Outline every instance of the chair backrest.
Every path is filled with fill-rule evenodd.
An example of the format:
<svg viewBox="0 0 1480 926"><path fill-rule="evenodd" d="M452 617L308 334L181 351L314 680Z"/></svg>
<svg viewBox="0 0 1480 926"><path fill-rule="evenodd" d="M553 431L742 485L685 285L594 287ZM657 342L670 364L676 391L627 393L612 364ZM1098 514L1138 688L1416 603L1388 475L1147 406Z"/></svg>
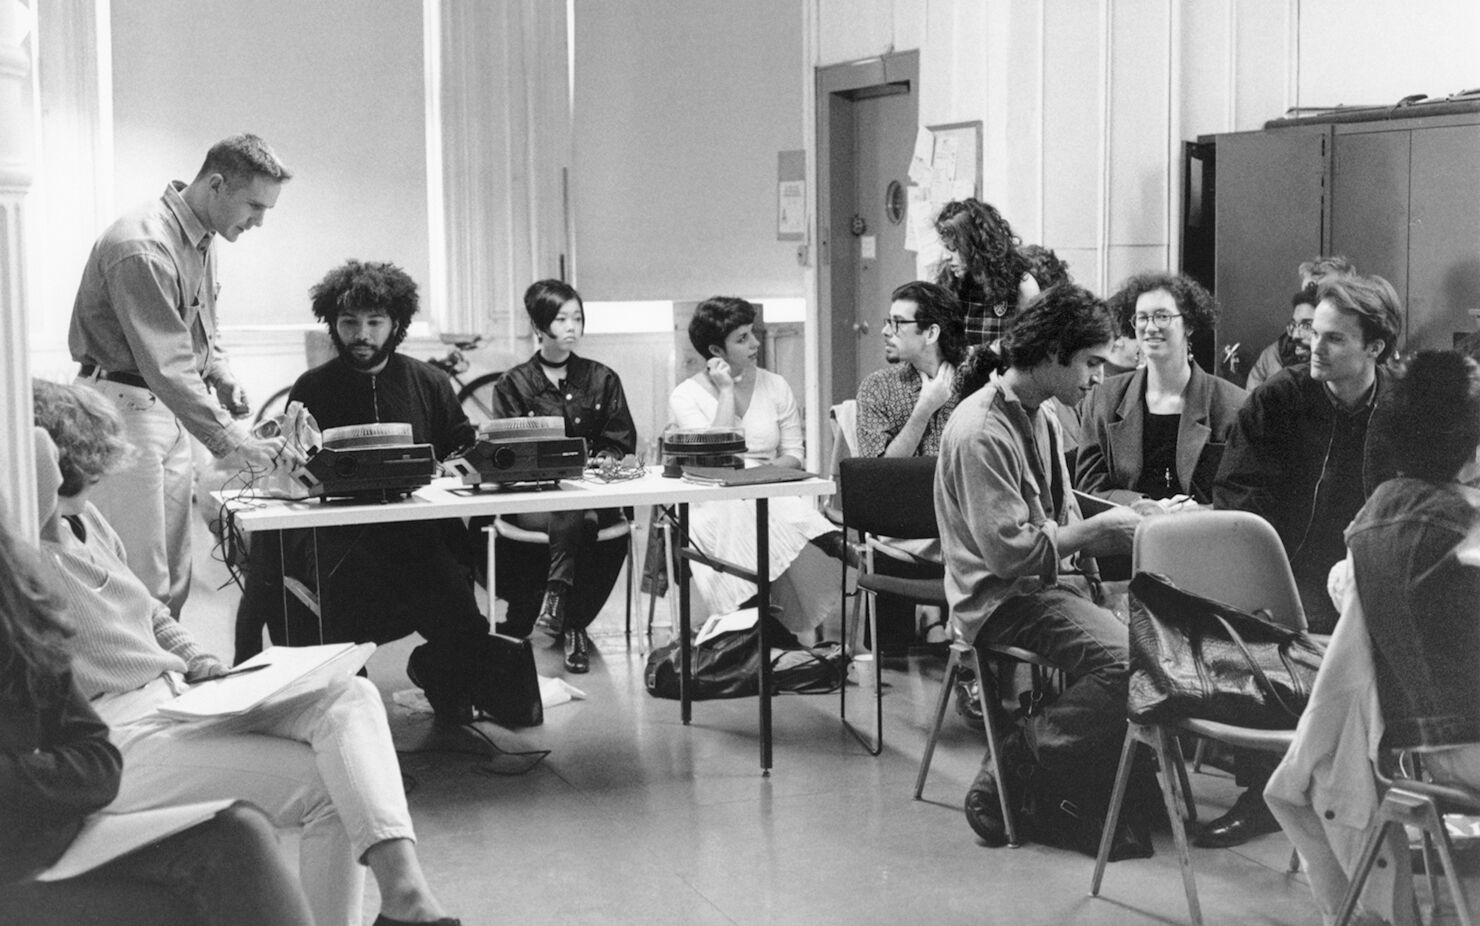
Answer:
<svg viewBox="0 0 1480 926"><path fill-rule="evenodd" d="M875 458L855 457L841 460L839 474L839 493L845 527L872 534L904 539L934 538L939 536L935 514L933 490L937 457Z"/></svg>
<svg viewBox="0 0 1480 926"><path fill-rule="evenodd" d="M1161 573L1175 582L1179 587L1248 611L1266 610L1274 621L1301 630L1307 626L1295 582L1280 539L1268 522L1255 514L1239 511L1209 510L1146 518L1136 530L1133 551L1134 570Z"/></svg>
<svg viewBox="0 0 1480 926"><path fill-rule="evenodd" d="M825 474L831 477L837 475L840 460L857 455L857 401L853 398L831 406L829 414L829 424L831 440L830 457L826 465Z"/></svg>

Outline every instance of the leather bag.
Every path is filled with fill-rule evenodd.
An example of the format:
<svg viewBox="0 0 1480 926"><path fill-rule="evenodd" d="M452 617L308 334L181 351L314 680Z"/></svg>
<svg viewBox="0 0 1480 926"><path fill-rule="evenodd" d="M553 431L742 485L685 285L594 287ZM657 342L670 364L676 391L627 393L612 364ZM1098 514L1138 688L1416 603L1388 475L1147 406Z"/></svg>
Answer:
<svg viewBox="0 0 1480 926"><path fill-rule="evenodd" d="M493 633L479 639L472 674L472 701L474 706L501 725L507 727L539 726L543 723L543 703L530 640Z"/></svg>
<svg viewBox="0 0 1480 926"><path fill-rule="evenodd" d="M454 645L421 644L412 651L407 667L409 678L426 692L429 701L440 711L445 708L456 714L471 707L504 727L537 726L543 724L543 704L530 641L497 633L493 633Z"/></svg>
<svg viewBox="0 0 1480 926"><path fill-rule="evenodd" d="M690 699L695 700L748 697L759 693L760 648L758 626L741 630L721 633L691 647ZM680 660L679 641L675 640L650 652L645 671L645 685L650 695L661 698L680 699Z"/></svg>
<svg viewBox="0 0 1480 926"><path fill-rule="evenodd" d="M1159 723L1185 719L1200 719L1259 729L1293 729L1307 703L1324 651L1305 633L1177 587L1165 576L1141 571L1131 581L1129 717L1141 723Z"/></svg>

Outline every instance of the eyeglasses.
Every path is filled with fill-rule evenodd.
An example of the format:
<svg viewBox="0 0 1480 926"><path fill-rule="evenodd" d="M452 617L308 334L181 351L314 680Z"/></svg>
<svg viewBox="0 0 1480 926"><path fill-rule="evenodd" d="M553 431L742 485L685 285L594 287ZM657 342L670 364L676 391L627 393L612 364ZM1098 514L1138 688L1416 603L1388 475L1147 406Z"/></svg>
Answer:
<svg viewBox="0 0 1480 926"><path fill-rule="evenodd" d="M915 319L905 319L894 316L886 316L883 323L883 329L885 332L896 331L903 325L913 324L919 326L921 322Z"/></svg>
<svg viewBox="0 0 1480 926"><path fill-rule="evenodd" d="M1293 331L1298 331L1309 332L1313 331L1313 320L1307 319L1296 321L1292 320L1291 324Z"/></svg>
<svg viewBox="0 0 1480 926"><path fill-rule="evenodd" d="M1182 313L1173 313L1166 310L1157 310L1150 313L1137 313L1132 316L1135 327L1140 328L1150 325L1159 328L1166 328L1173 319L1182 317Z"/></svg>

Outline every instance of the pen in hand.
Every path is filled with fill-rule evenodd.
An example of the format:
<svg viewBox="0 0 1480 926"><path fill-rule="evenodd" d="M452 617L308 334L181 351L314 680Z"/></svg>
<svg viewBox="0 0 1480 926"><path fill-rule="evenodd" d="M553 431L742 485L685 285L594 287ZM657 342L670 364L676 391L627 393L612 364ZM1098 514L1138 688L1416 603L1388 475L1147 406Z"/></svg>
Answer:
<svg viewBox="0 0 1480 926"><path fill-rule="evenodd" d="M231 669L223 674L200 680L190 684L199 684L251 673L260 670L267 668L269 664L263 663L249 666Z"/></svg>

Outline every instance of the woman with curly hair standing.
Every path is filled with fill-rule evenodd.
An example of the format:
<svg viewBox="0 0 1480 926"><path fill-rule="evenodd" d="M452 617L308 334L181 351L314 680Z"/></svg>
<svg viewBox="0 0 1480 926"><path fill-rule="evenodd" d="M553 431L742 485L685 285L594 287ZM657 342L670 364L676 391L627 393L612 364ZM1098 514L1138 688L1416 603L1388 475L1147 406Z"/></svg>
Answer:
<svg viewBox="0 0 1480 926"><path fill-rule="evenodd" d="M1013 314L1039 293L1040 287L1029 271L1029 263L1019 252L1020 243L1006 219L991 205L974 198L946 203L935 222L935 228L948 255L938 271L936 282L952 290L964 305L967 345L994 344L1002 337Z"/></svg>

